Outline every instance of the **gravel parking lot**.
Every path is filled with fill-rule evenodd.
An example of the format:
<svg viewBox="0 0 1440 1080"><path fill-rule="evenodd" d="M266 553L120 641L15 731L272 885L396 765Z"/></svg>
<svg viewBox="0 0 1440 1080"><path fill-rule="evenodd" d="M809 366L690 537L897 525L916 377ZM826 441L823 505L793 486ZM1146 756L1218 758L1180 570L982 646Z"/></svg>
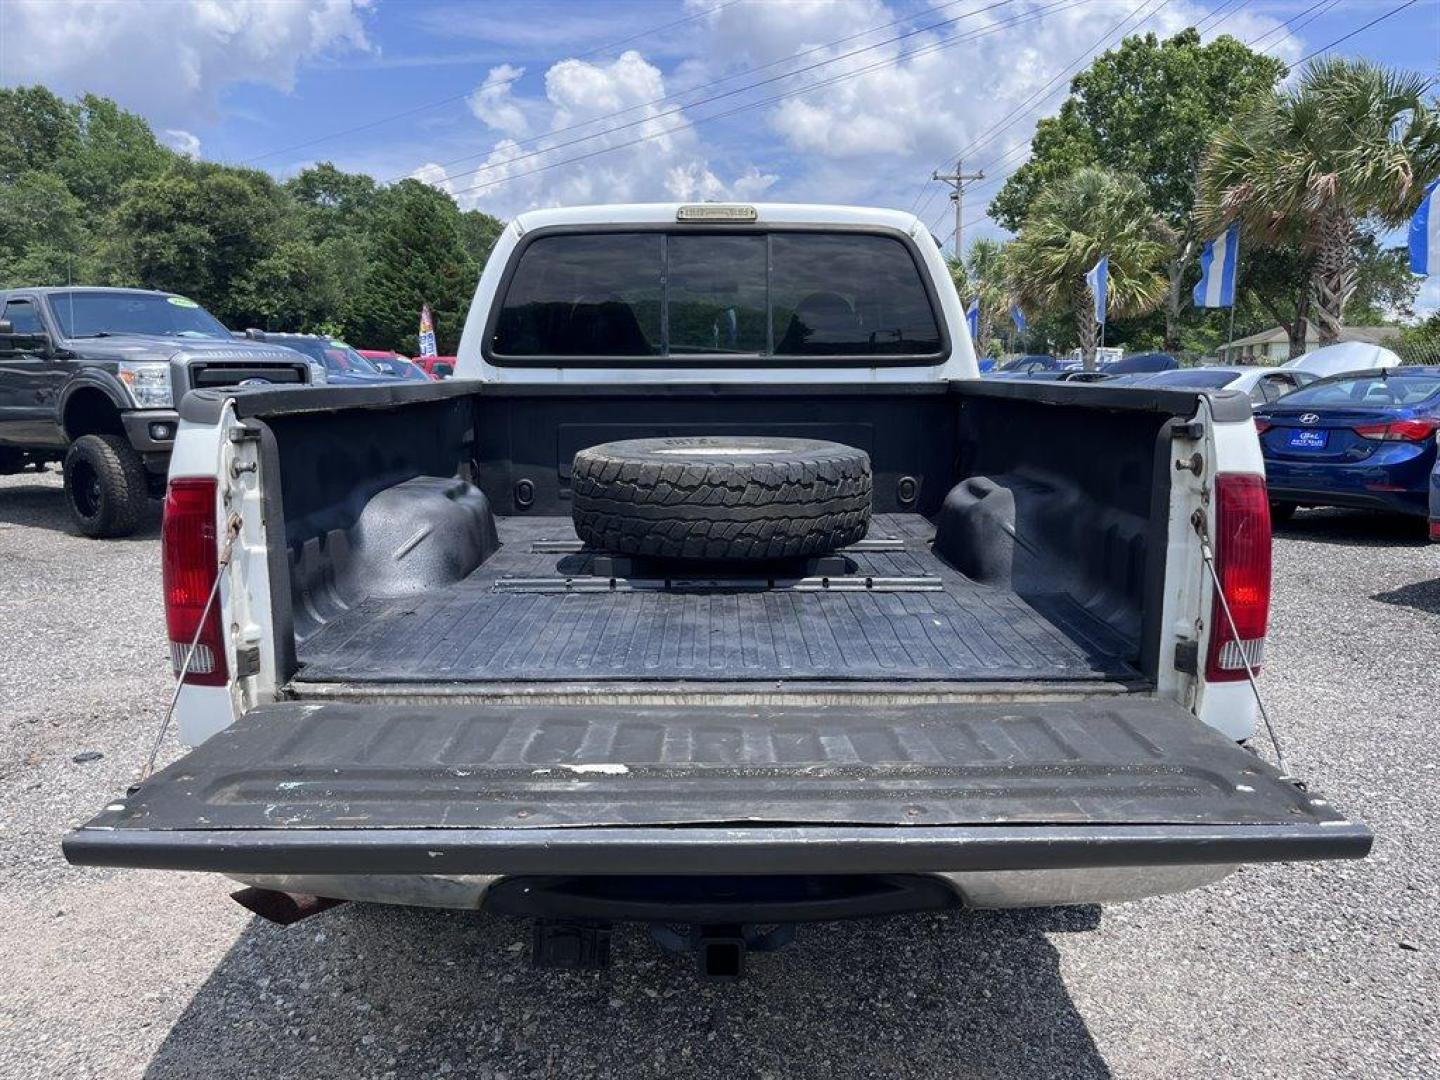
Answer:
<svg viewBox="0 0 1440 1080"><path fill-rule="evenodd" d="M531 972L522 922L460 914L348 906L285 930L254 919L228 899L225 881L204 876L72 869L60 857L59 838L132 781L149 748L169 684L159 584L158 517L132 540L95 542L71 534L56 472L0 478L0 1076L67 1077L473 1076L486 1077L1167 1077L1259 1076L1436 1077L1440 1066L1440 761L1434 732L1440 724L1440 547L1426 547L1411 524L1349 512L1302 512L1278 539L1276 605L1265 681L1296 770L1376 830L1376 850L1367 862L1251 868L1207 890L1112 908L922 916L804 930L790 951L754 959L742 984L705 984L636 930L617 934L615 967L603 976Z"/></svg>

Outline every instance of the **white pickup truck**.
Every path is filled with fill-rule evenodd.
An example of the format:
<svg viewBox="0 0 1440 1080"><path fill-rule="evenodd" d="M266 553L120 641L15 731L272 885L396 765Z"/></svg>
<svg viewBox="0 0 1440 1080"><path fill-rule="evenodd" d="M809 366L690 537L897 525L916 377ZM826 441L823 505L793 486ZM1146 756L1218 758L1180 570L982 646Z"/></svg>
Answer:
<svg viewBox="0 0 1440 1080"><path fill-rule="evenodd" d="M270 914L314 910L293 897L417 904L534 916L538 964L598 967L614 920L648 921L667 945L696 949L708 974L737 974L747 948L772 948L795 923L956 906L998 907L1119 901L1212 883L1245 862L1364 857L1370 832L1245 746L1258 715L1247 669L1260 667L1270 599L1270 528L1262 460L1244 395L980 380L964 317L934 239L912 215L852 207L707 205L597 207L524 213L507 227L478 284L452 382L384 387L194 391L184 399L169 481L162 564L185 757L138 785L64 840L72 863L221 872L249 886L246 901Z"/></svg>

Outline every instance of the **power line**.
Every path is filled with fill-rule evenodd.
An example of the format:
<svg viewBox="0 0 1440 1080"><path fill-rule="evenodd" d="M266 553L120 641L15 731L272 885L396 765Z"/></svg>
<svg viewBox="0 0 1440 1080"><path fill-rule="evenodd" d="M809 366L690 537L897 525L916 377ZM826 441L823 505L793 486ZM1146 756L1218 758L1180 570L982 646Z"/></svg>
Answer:
<svg viewBox="0 0 1440 1080"><path fill-rule="evenodd" d="M1347 33L1296 61L1296 67L1348 40L1413 5L1418 0L1408 0L1367 23ZM1318 12L1295 29L1300 29L1336 6L1337 0L1320 0L1278 27L1258 36L1245 44L1253 49L1260 41L1273 35L1276 29L1281 29L1324 6L1326 10ZM1026 144L1021 144L1005 155L984 167L992 170L1017 153L1029 148ZM982 222L989 216L987 212L973 219L960 223L959 229L967 229ZM996 176L979 187L987 187L1008 179L1016 171L1012 169L1002 176ZM1279 46L1284 38L1259 51L1266 52ZM958 230L952 230L941 246L949 242Z"/></svg>
<svg viewBox="0 0 1440 1080"><path fill-rule="evenodd" d="M906 32L825 60L818 61L790 72L782 73L653 114L612 126L603 130L536 149L501 162L488 163L446 175L448 179L507 167L516 162L527 160L615 133L675 116L687 110L739 95L769 84L781 81L841 62L926 32L951 25L977 14L1010 4L1015 0L998 0L987 6L947 19L912 29ZM570 128L585 126L593 120Z"/></svg>
<svg viewBox="0 0 1440 1080"><path fill-rule="evenodd" d="M1295 66L1299 66L1328 51L1332 48L1350 39L1407 8L1414 5L1419 0L1406 0L1406 2L1398 5L1390 10L1343 36L1334 40L1325 46L1302 57L1297 61Z"/></svg>
<svg viewBox="0 0 1440 1080"><path fill-rule="evenodd" d="M909 21L902 17L801 51L765 64L734 73L670 94L664 95L532 137L516 141L514 145L525 146L612 119L726 83L747 75L752 75L827 49L833 48ZM493 150L488 149L436 163L443 168L489 154ZM1016 0L997 0L999 1L963 14L962 19L1013 3ZM931 9L937 13L958 4L963 0L947 0ZM692 108L706 102L690 101L681 108ZM800 74L809 69L797 69L780 78ZM756 83L733 92L737 93L761 84ZM591 137L597 137L608 132L597 132ZM392 182L407 178L402 176L393 178ZM489 86L505 85L498 81ZM829 62L846 58L842 57L832 58ZM887 42L879 42L874 48ZM558 149L553 146L546 149Z"/></svg>
<svg viewBox="0 0 1440 1080"><path fill-rule="evenodd" d="M240 164L249 164L268 158L306 148L337 138L375 128L462 100L470 96L473 90L463 92L394 113L380 118L246 158L242 159ZM739 0L724 0L717 5L619 40L601 45L577 54L577 59L608 51L637 40L714 14L739 2ZM519 78L519 74L488 84L493 86L511 84Z"/></svg>
<svg viewBox="0 0 1440 1080"><path fill-rule="evenodd" d="M1011 126L1022 115L1034 109L1028 107L1044 94L1069 72L1091 55L1127 23L1134 19L1152 0L1141 0L1126 15L1108 29L1094 43L1084 50L1053 75L1047 82L1017 105L999 121L958 151L953 156L959 158L972 153L996 135ZM923 191L912 204L912 212L923 213L933 200L937 190L932 188L926 196ZM1142 23L1173 0L1164 0L1161 4L1142 18Z"/></svg>
<svg viewBox="0 0 1440 1080"><path fill-rule="evenodd" d="M1282 43L1289 34L1289 27L1314 12L1313 17L1294 29L1298 30L1325 12L1316 10L1324 7L1326 11L1338 4L1339 0L1319 0L1292 17L1246 43L1248 47L1257 48L1264 52ZM1279 41L1262 47L1261 43L1277 34L1281 34Z"/></svg>
<svg viewBox="0 0 1440 1080"><path fill-rule="evenodd" d="M885 67L999 32L1019 24L1038 20L1050 14L1080 6L1090 0L1060 0L1051 5L978 30L878 62L788 91L706 116L689 119L679 125L535 167L515 174L458 189L450 194L457 195L490 188L527 176L636 145L685 130L689 126L721 119L790 98L810 93L826 86L856 78ZM493 167L500 167L508 163L500 162Z"/></svg>
<svg viewBox="0 0 1440 1080"><path fill-rule="evenodd" d="M1214 9L1197 23L1195 28L1200 34L1211 32L1235 14L1244 0L1227 0ZM1222 16L1221 14L1228 7L1232 9Z"/></svg>
<svg viewBox="0 0 1440 1080"><path fill-rule="evenodd" d="M1301 20L1306 20L1295 27L1296 30L1300 29L1312 22L1319 17L1338 4L1339 0L1317 0L1317 2L1304 9L1284 22L1246 43L1248 47L1255 47L1262 41L1269 37L1273 36L1276 32L1284 30ZM985 169L994 170L995 167L999 165L1007 158L1013 157L1016 153L1025 149L1024 143L1008 152L1002 159L1001 159L988 164L983 167ZM974 141L965 149L965 153L971 152L990 138L992 133L996 133L992 127L991 131L984 134ZM923 213L933 201L934 193L932 188L929 196L924 199L923 204L918 196L915 202L912 206L918 206L917 213ZM1238 6L1219 18L1211 26L1212 30L1231 17L1239 11ZM1147 21L1162 10L1172 0L1164 0L1164 2L1144 16L1141 21ZM1056 78L1064 74L1064 70L1067 70L1075 65L1082 58L1076 58L1078 59L1059 73ZM1211 16L1217 15L1226 6L1222 4L1221 7L1212 12ZM1126 22L1135 15L1136 11L1132 11L1131 15L1121 20L1122 23ZM1278 46L1281 42L1276 42L1275 44L1260 51L1268 51L1268 49ZM968 227L975 222L963 222L962 228ZM1105 39L1114 34L1114 27L1112 30L1105 35ZM997 177L994 182L1004 179L1008 179L1008 174L1003 177ZM1388 14L1392 14L1409 4L1405 4ZM1024 108L1027 102L1022 102L1016 109ZM1093 52L1098 45L1092 47L1092 49L1087 51L1085 55L1089 55L1089 52ZM1057 80L1053 79L1047 84L1047 88ZM1046 87L1041 87L1037 94L1045 91ZM1367 27L1363 27L1353 33L1358 33ZM1377 22L1388 16L1388 15L1375 20ZM1417 0L1410 0L1411 4ZM1005 124L1007 128L1011 124ZM1316 10L1322 8L1325 10ZM1034 111L1033 107L1030 111ZM982 186L989 186L988 184ZM1353 36L1353 34L1347 36Z"/></svg>

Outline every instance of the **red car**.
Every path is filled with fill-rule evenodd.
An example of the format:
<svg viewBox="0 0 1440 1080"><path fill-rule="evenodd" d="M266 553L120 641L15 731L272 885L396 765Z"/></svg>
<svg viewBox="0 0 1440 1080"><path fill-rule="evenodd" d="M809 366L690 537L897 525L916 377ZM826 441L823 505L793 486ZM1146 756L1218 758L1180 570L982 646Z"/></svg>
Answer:
<svg viewBox="0 0 1440 1080"><path fill-rule="evenodd" d="M452 376L456 367L457 357L451 356L415 357L412 362L419 366L434 379L444 379Z"/></svg>

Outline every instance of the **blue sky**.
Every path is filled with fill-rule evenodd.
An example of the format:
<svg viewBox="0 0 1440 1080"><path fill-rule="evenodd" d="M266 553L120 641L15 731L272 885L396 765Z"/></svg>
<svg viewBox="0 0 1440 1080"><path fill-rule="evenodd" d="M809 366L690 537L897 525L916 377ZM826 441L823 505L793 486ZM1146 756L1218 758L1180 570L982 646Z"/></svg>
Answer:
<svg viewBox="0 0 1440 1080"><path fill-rule="evenodd" d="M1404 0L824 0L278 0L254 4L237 0L0 0L0 83L41 81L62 93L101 92L144 114L172 144L209 159L262 166L283 177L321 159L389 181L414 174L445 187L461 202L505 217L529 206L621 200L726 198L856 202L919 208L942 238L952 227L942 188L924 179L961 149L988 177L968 195L967 237L995 231L983 216L985 200L1022 158L1035 120L1059 105L1069 73L1126 32L1200 26L1207 36L1227 32L1291 62L1389 12ZM1420 0L1338 46L1336 50L1434 73L1440 68L1440 0Z"/></svg>

